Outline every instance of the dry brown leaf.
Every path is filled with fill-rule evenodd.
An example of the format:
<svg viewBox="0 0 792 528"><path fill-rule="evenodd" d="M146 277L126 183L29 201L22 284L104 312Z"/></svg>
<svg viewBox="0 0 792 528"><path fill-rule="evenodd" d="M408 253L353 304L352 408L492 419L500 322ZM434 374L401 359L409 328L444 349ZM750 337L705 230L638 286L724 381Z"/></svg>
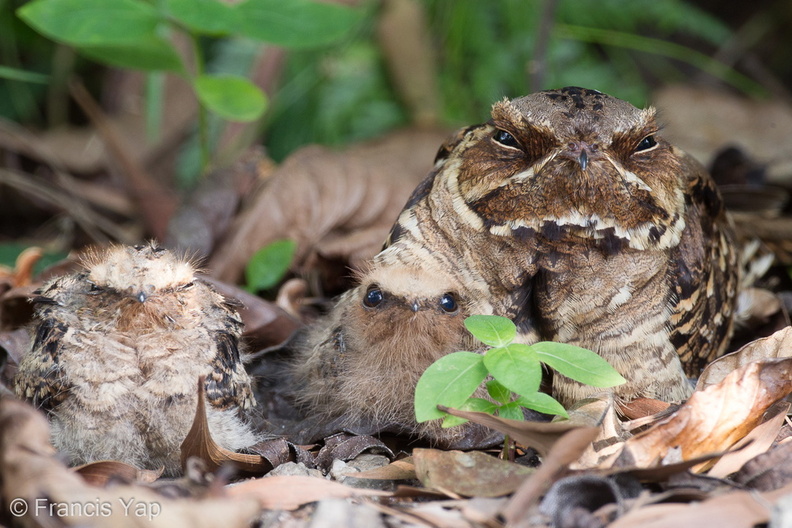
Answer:
<svg viewBox="0 0 792 528"><path fill-rule="evenodd" d="M646 398L638 398L624 403L619 403L618 408L620 413L630 420L634 420L651 416L664 411L669 408L670 403L654 399Z"/></svg>
<svg viewBox="0 0 792 528"><path fill-rule="evenodd" d="M195 417L191 428L181 445L181 456L182 466L185 467L187 459L192 456L197 457L203 461L209 471L213 471L225 464L231 463L240 471L253 474L262 474L271 470L272 466L267 460L258 455L249 455L237 453L223 448L215 443L211 436L206 416L205 399L205 379L202 375L198 381L198 402Z"/></svg>
<svg viewBox="0 0 792 528"><path fill-rule="evenodd" d="M136 482L151 483L158 479L161 475L164 468L157 471L140 469L134 466L118 461L97 461L73 468L86 482L92 485L102 487L112 480L117 480L123 482Z"/></svg>
<svg viewBox="0 0 792 528"><path fill-rule="evenodd" d="M761 491L770 491L792 483L792 441L787 440L765 453L745 463L738 473L733 476L734 481L749 488Z"/></svg>
<svg viewBox="0 0 792 528"><path fill-rule="evenodd" d="M513 526L519 523L529 509L552 484L556 479L560 477L570 464L579 459L592 442L596 439L600 431L599 427L581 427L569 431L556 441L536 472L523 483L501 512L508 525Z"/></svg>
<svg viewBox="0 0 792 528"><path fill-rule="evenodd" d="M363 479L382 480L412 480L417 478L412 456L406 458L394 461L388 465L353 474L355 478Z"/></svg>
<svg viewBox="0 0 792 528"><path fill-rule="evenodd" d="M528 476L535 472L535 469L498 459L479 451L464 452L460 451L445 451L433 449L414 449L413 454L416 474L421 483L428 488L470 497L497 497L509 494L516 490Z"/></svg>
<svg viewBox="0 0 792 528"><path fill-rule="evenodd" d="M350 260L353 266L378 252L389 230L414 188L428 173L437 150L447 136L446 132L414 129L393 133L379 140L355 145L340 153L317 145L302 148L287 158L249 203L213 254L207 266L214 277L230 283L237 282L245 266L256 250L278 239L289 238L298 243L293 269L298 272L314 268L321 259L337 261ZM323 254L319 246L332 242L334 255ZM357 240L355 235L363 230L368 233L364 240Z"/></svg>
<svg viewBox="0 0 792 528"><path fill-rule="evenodd" d="M792 357L792 327L786 327L767 337L755 340L736 351L725 355L709 364L704 370L699 378L696 389L698 391L721 382L727 375L741 367L757 360L776 358Z"/></svg>
<svg viewBox="0 0 792 528"><path fill-rule="evenodd" d="M792 358L753 362L728 375L721 383L695 392L688 401L675 412L650 429L626 441L624 447L612 460L613 467L629 466L648 467L657 464L673 451L675 460L688 460L711 453L721 452L727 449L758 425L767 409L792 391Z"/></svg>
<svg viewBox="0 0 792 528"><path fill-rule="evenodd" d="M752 527L769 522L773 504L780 498L792 492L792 484L778 490L764 493L741 491L725 493L701 502L683 505L660 504L647 506L633 510L611 523L608 528L668 528L691 527Z"/></svg>
<svg viewBox="0 0 792 528"><path fill-rule="evenodd" d="M778 402L766 413L765 421L753 429L741 440L735 444L730 452L722 456L707 472L708 477L723 478L738 471L745 463L768 450L772 445L785 421L786 416L790 408L790 402Z"/></svg>
<svg viewBox="0 0 792 528"><path fill-rule="evenodd" d="M12 398L0 398L0 508L5 512L18 511L26 505L27 512L16 519L20 526L90 526L114 528L154 528L163 527L206 528L218 526L247 527L258 510L257 501L240 497L197 500L187 499L174 500L162 496L143 486L125 485L105 489L89 485L76 473L65 467L58 459L49 441L50 431L45 417L27 404Z"/></svg>
<svg viewBox="0 0 792 528"><path fill-rule="evenodd" d="M31 285L33 276L33 268L43 255L42 249L36 247L28 247L18 255L13 269L6 266L0 266L0 281L7 279L12 287L21 287Z"/></svg>
<svg viewBox="0 0 792 528"><path fill-rule="evenodd" d="M390 493L377 490L354 488L318 477L300 476L273 476L244 481L228 488L228 494L234 497L246 498L253 497L257 499L261 508L277 510L294 510L303 505L329 498L345 498L359 496L390 496Z"/></svg>
<svg viewBox="0 0 792 528"><path fill-rule="evenodd" d="M485 413L459 410L438 405L438 409L453 415L468 419L472 422L483 425L509 436L513 440L525 446L535 448L542 456L547 455L555 443L569 431L580 428L585 428L585 426L567 421L546 423L505 419Z"/></svg>

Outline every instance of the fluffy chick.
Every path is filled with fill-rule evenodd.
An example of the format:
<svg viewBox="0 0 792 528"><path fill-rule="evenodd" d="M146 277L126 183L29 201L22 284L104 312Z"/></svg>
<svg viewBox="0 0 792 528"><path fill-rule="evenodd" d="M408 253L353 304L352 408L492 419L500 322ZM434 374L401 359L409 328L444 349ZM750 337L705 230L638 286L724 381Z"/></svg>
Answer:
<svg viewBox="0 0 792 528"><path fill-rule="evenodd" d="M206 375L207 414L211 434L218 444L232 450L256 443L257 437L245 420L246 411L254 405L250 380L240 360L239 341L242 324L234 305L197 277L192 263L152 243L133 247L113 246L84 257L82 271L47 281L35 299L35 319L31 349L22 359L16 379L16 394L48 412L51 423L53 444L75 464L107 459L123 461L140 467L154 469L164 466L166 475L180 474L180 445L191 427L197 403L197 379Z"/></svg>
<svg viewBox="0 0 792 528"><path fill-rule="evenodd" d="M471 434L472 425L460 428L441 429L438 420L423 424L416 424L414 410L414 391L418 380L429 365L446 354L461 350L474 350L481 346L464 327L463 320L473 313L491 313L491 308L481 303L482 293L465 288L432 261L414 262L411 257L412 265L377 266L362 275L358 286L342 295L329 315L313 327L300 347L299 359L294 365L294 378L298 401L309 414L330 419L343 417L342 423L353 429L359 425L376 429L396 427L402 432L426 438L437 444L449 446ZM403 251L398 247L390 247L388 252Z"/></svg>

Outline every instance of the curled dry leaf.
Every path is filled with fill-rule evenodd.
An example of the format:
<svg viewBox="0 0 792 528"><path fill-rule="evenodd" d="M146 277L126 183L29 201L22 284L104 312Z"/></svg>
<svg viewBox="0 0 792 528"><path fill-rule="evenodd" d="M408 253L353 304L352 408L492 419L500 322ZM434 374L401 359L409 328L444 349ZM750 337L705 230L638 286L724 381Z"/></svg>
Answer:
<svg viewBox="0 0 792 528"><path fill-rule="evenodd" d="M231 463L241 472L253 474L262 474L271 470L272 466L266 459L258 455L248 455L234 452L221 447L214 442L210 433L206 415L205 400L205 379L202 375L198 382L198 399L195 417L191 428L181 445L181 456L182 466L185 467L187 459L192 456L197 457L203 461L209 471L220 468L224 464Z"/></svg>
<svg viewBox="0 0 792 528"><path fill-rule="evenodd" d="M516 490L528 476L535 472L534 468L529 468L510 462L498 459L479 451L464 452L460 451L445 451L433 449L414 449L413 454L416 474L421 483L428 488L469 497L497 497L509 494Z"/></svg>
<svg viewBox="0 0 792 528"><path fill-rule="evenodd" d="M538 500L543 493L566 471L570 464L579 459L590 445L597 437L600 431L600 427L580 427L568 431L555 442L539 468L523 483L503 509L501 513L509 526L514 526L521 522L528 511Z"/></svg>
<svg viewBox="0 0 792 528"><path fill-rule="evenodd" d="M390 496L390 493L376 490L354 488L318 477L300 476L274 476L244 481L227 489L230 496L237 497L255 497L259 502L260 507L267 509L280 510L294 510L303 505L329 498L345 498L359 496Z"/></svg>
<svg viewBox="0 0 792 528"><path fill-rule="evenodd" d="M781 401L775 404L767 412L763 422L748 433L745 437L735 444L732 449L718 460L706 474L711 477L723 478L737 471L746 463L757 456L767 451L772 445L785 421L786 416L790 408L790 403Z"/></svg>
<svg viewBox="0 0 792 528"><path fill-rule="evenodd" d="M760 491L768 491L792 484L792 441L786 441L773 449L758 456L744 464L740 470L733 477L735 482Z"/></svg>
<svg viewBox="0 0 792 528"><path fill-rule="evenodd" d="M755 340L736 351L725 355L715 360L706 367L699 378L696 389L697 391L705 389L710 386L719 383L735 370L754 361L773 358L792 357L792 326L782 329L767 337Z"/></svg>
<svg viewBox="0 0 792 528"><path fill-rule="evenodd" d="M35 247L29 247L22 251L17 258L13 269L4 266L0 266L0 281L8 281L14 287L28 286L32 283L33 273L33 268L43 255L42 249Z"/></svg>
<svg viewBox="0 0 792 528"><path fill-rule="evenodd" d="M486 426L507 435L512 439L525 446L535 448L542 456L547 455L555 443L569 431L584 427L569 421L546 423L506 419L480 412L464 411L443 406L438 406L439 409L453 415L468 419L472 422Z"/></svg>
<svg viewBox="0 0 792 528"><path fill-rule="evenodd" d="M647 467L657 464L673 451L683 460L688 460L704 455L723 451L745 436L761 422L767 409L792 391L792 358L752 362L731 373L720 383L695 392L688 401L674 413L650 429L626 441L623 448L612 460L612 467L632 466Z"/></svg>
<svg viewBox="0 0 792 528"><path fill-rule="evenodd" d="M233 283L239 279L245 266L255 251L278 239L290 238L298 243L293 269L298 272L314 268L319 261L349 262L354 266L377 253L411 192L430 170L437 149L446 138L447 133L414 129L393 133L380 140L359 144L340 152L317 146L304 147L286 159L254 197L224 238L225 242L215 250L207 266L214 277Z"/></svg>
<svg viewBox="0 0 792 528"><path fill-rule="evenodd" d="M792 484L778 490L762 493L751 491L738 491L722 494L701 502L687 505L667 504L651 505L635 509L610 524L608 528L672 528L701 526L748 527L764 525L770 521L774 503L784 496L792 493Z"/></svg>

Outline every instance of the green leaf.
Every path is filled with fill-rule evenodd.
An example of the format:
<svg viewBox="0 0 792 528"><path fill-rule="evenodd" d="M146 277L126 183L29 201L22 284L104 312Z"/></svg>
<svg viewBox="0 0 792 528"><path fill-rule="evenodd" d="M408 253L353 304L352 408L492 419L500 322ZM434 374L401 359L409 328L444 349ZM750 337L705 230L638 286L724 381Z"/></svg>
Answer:
<svg viewBox="0 0 792 528"><path fill-rule="evenodd" d="M498 416L505 419L520 420L525 420L524 415L521 407L517 402L513 402L503 405L498 408Z"/></svg>
<svg viewBox="0 0 792 528"><path fill-rule="evenodd" d="M597 354L589 350L572 345L552 342L540 342L530 346L537 355L541 361L565 376L585 384L596 387L609 387L622 384L626 381L610 364Z"/></svg>
<svg viewBox="0 0 792 528"><path fill-rule="evenodd" d="M162 20L156 9L146 2L135 0L35 0L17 9L18 16L39 32L55 40L76 46L101 46L113 44L129 44L140 41L144 41L155 34L157 26Z"/></svg>
<svg viewBox="0 0 792 528"><path fill-rule="evenodd" d="M240 22L239 12L236 5L218 0L165 0L165 6L168 14L183 25L196 32L218 36L233 33L238 29Z"/></svg>
<svg viewBox="0 0 792 528"><path fill-rule="evenodd" d="M109 44L101 46L82 46L78 47L79 52L94 60L118 67L154 71L159 70L179 72L183 70L181 59L169 42L157 36L152 35L144 40L131 44Z"/></svg>
<svg viewBox="0 0 792 528"><path fill-rule="evenodd" d="M541 365L537 356L527 345L513 343L504 347L499 347L488 350L484 358L484 364L491 375L506 388L519 395L537 392L541 382Z"/></svg>
<svg viewBox="0 0 792 528"><path fill-rule="evenodd" d="M247 264L245 271L247 286L250 291L265 290L274 286L280 281L287 271L292 261L297 245L295 241L286 239L273 242L257 251Z"/></svg>
<svg viewBox="0 0 792 528"><path fill-rule="evenodd" d="M500 403L509 403L511 400L512 392L496 380L491 380L486 383L486 386L488 393L492 398Z"/></svg>
<svg viewBox="0 0 792 528"><path fill-rule="evenodd" d="M331 43L344 35L360 21L363 11L353 9L332 3L303 0L247 0L237 6L240 26L236 29L237 33L257 40L292 48L317 46Z"/></svg>
<svg viewBox="0 0 792 528"><path fill-rule="evenodd" d="M488 375L483 363L483 356L470 352L452 352L441 358L427 368L417 383L415 391L415 407L416 419L419 423L438 418L442 418L447 415L437 409L437 404L455 408L460 408L475 391Z"/></svg>
<svg viewBox="0 0 792 528"><path fill-rule="evenodd" d="M482 412L490 414L494 414L494 413L498 407L490 401L480 398L470 398L458 409L466 411ZM457 426L468 422L467 419L447 414L440 427L447 428Z"/></svg>
<svg viewBox="0 0 792 528"><path fill-rule="evenodd" d="M496 347L501 347L507 345L513 341L516 336L516 327L512 321L505 317L490 315L474 315L465 319L464 323L467 329L479 340L488 345Z"/></svg>
<svg viewBox="0 0 792 528"><path fill-rule="evenodd" d="M266 107L266 98L263 92L250 81L242 77L234 76L223 76L203 75L196 78L194 82L195 89L199 99L206 107L227 120L245 122L256 120L262 115Z"/></svg>
<svg viewBox="0 0 792 528"><path fill-rule="evenodd" d="M522 406L528 408L547 414L562 416L568 418L568 413L560 403L549 395L541 392L536 392L534 393L520 396L516 401L516 403Z"/></svg>
<svg viewBox="0 0 792 528"><path fill-rule="evenodd" d="M42 84L48 84L50 81L50 76L29 71L5 66L0 65L0 78L11 80L18 81Z"/></svg>

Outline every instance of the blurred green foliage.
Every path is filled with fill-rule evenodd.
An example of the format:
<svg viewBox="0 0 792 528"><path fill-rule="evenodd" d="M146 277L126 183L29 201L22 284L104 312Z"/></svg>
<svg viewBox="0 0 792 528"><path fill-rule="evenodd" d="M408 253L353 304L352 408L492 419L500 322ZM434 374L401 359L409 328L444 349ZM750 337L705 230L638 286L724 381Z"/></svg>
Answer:
<svg viewBox="0 0 792 528"><path fill-rule="evenodd" d="M493 101L542 89L576 85L598 89L640 105L646 104L652 86L682 80L703 71L752 96L761 93L759 85L709 58L734 35L726 24L685 0L596 0L500 0L494 3L477 0L422 0L437 61L437 75L443 124L454 126L484 121ZM284 71L260 130L271 155L278 161L299 146L308 143L339 145L370 137L409 123L409 116L389 77L376 32L381 3L374 0L363 0L358 7L363 20L334 43L306 49L290 49ZM154 6L163 2L186 29L212 35L197 42L210 74L250 75L250 68L264 45L250 38L255 27L214 27L219 17L202 15L186 0L150 0ZM0 56L6 65L57 77L56 48L12 15L22 0L0 0ZM39 84L3 79L0 71L0 115L25 123L40 121L46 87ZM84 59L77 59L70 68L84 75L91 72ZM182 161L182 173L194 173L196 162L188 157ZM304 15L296 11L290 21L299 28ZM199 0L204 10L213 6L217 0Z"/></svg>

